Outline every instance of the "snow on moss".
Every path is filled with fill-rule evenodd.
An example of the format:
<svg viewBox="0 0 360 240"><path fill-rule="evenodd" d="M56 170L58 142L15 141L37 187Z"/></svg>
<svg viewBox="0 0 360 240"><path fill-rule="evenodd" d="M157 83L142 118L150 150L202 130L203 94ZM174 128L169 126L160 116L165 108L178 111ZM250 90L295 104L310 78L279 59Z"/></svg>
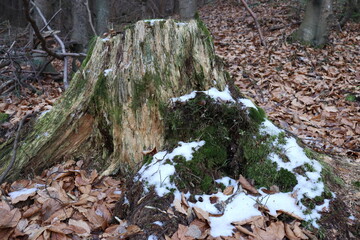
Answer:
<svg viewBox="0 0 360 240"><path fill-rule="evenodd" d="M198 207L212 214L223 214L219 217L210 217L211 234L213 237L224 236L232 236L234 227L231 222L242 221L254 216L259 216L263 214L256 208L260 204L266 206L271 215L277 216L277 211L280 210L294 214L303 219L312 222L315 227L319 227L315 221L321 217L320 212L329 207L329 200L325 199L323 204L311 209L302 204L301 200L305 198L314 198L323 194L324 190L324 184L321 179L321 174L322 168L319 162L308 158L303 149L297 143L295 138L291 137L284 137L282 144L278 139L275 143L280 150L281 148L286 157L286 161L274 152L270 153L268 158L277 164L278 171L283 168L291 172L295 175L298 182L291 192L281 192L273 194L266 194L260 187L258 190L261 196L255 197L241 192L235 196L233 200L228 203L222 213L210 200L210 197L215 196L219 199L219 202L225 202L229 197L220 192L210 195L199 195L195 196L196 199L203 198L195 203L188 203L192 206ZM187 161L191 161L193 153L206 143L203 141L186 143L179 142L180 146L176 148L170 153L165 151L155 154L150 164L143 166L140 170L137 179L143 181L147 187L154 186L158 196L162 196L173 191L176 199L181 197L175 185L171 180L175 172L174 162L171 160L176 156L184 156ZM212 88L206 91L201 91L217 101L232 103L241 103L244 107L257 109L256 105L247 99L238 99L236 102L232 97L227 86L224 91L220 91L216 88ZM285 132L266 119L260 125L259 133L263 135L278 136ZM224 177L214 181L223 184L226 186L233 186L235 193L238 187L236 180L229 177ZM186 95L171 99L172 102L180 101L185 102L196 97L197 90ZM302 166L305 173L299 174L294 170Z"/></svg>

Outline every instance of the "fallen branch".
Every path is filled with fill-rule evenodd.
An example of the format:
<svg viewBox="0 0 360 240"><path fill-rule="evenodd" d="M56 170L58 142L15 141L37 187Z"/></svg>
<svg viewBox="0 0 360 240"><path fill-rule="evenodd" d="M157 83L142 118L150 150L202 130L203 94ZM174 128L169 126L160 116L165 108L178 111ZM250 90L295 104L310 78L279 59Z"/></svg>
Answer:
<svg viewBox="0 0 360 240"><path fill-rule="evenodd" d="M1 175L0 178L0 184L2 184L7 175L13 166L15 162L19 139L21 129L26 119L31 116L35 114L36 112L28 114L20 121L19 126L17 130L16 136L14 141L13 150L13 154L10 162L8 166Z"/></svg>
<svg viewBox="0 0 360 240"><path fill-rule="evenodd" d="M74 57L85 57L88 55L84 53L72 53L66 52L68 53L59 53L60 56L67 57L65 56ZM46 53L45 51L39 50L32 50L33 53Z"/></svg>
<svg viewBox="0 0 360 240"><path fill-rule="evenodd" d="M242 3L245 7L248 12L249 12L253 19L257 28L260 38L261 44L264 46L266 46L266 43L263 37L261 29L256 16L254 13L249 7L245 0L238 0L238 3L242 2Z"/></svg>

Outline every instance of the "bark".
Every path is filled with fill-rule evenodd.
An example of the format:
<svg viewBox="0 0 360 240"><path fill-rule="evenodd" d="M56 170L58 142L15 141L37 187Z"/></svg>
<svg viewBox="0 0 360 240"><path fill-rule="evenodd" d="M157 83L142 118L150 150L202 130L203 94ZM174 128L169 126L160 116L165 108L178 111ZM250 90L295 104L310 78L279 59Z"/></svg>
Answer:
<svg viewBox="0 0 360 240"><path fill-rule="evenodd" d="M9 178L15 178L21 174L32 172L37 173L57 162L67 159L84 160L89 167L95 167L105 174L111 174L120 171L124 173L137 167L142 160L142 150L156 148L161 150L164 143L164 126L161 109L168 104L170 98L187 94L194 90L202 90L216 87L222 91L229 80L221 62L217 60L209 33L201 23L193 20L186 24L175 23L172 19L167 21L147 22L141 21L123 34L117 35L109 40L97 39L90 58L86 59L82 68L75 75L67 92L51 111L39 117L31 131L21 138L17 152L17 158L13 168L10 172ZM4 153L0 160L1 166L0 172L4 171L10 160L13 141L10 140L0 146L0 152Z"/></svg>
<svg viewBox="0 0 360 240"><path fill-rule="evenodd" d="M315 46L320 46L325 45L328 39L329 29L331 21L330 20L332 12L332 4L331 0L310 0L307 5L305 14L304 19L299 28L293 35L293 38L306 44L309 44Z"/></svg>
<svg viewBox="0 0 360 240"><path fill-rule="evenodd" d="M82 50L86 45L90 37L89 33L90 31L89 23L88 14L86 7L86 0L75 0L71 1L72 6L71 10L72 20L72 25L71 40L80 46L79 49Z"/></svg>
<svg viewBox="0 0 360 240"><path fill-rule="evenodd" d="M109 18L109 12L110 4L110 0L95 0L94 3L94 9L96 17L96 28L98 35L102 35L104 33L108 30Z"/></svg>
<svg viewBox="0 0 360 240"><path fill-rule="evenodd" d="M54 7L55 7L54 3L56 2L53 0L35 0L34 2L36 6L40 9L45 18L45 19L49 20L56 11ZM40 15L35 11L34 12L34 16L36 24L40 30L41 29L45 26L45 24ZM46 29L45 30L46 32Z"/></svg>
<svg viewBox="0 0 360 240"><path fill-rule="evenodd" d="M180 18L186 20L193 18L196 12L197 8L197 1L195 0L179 0L179 10Z"/></svg>

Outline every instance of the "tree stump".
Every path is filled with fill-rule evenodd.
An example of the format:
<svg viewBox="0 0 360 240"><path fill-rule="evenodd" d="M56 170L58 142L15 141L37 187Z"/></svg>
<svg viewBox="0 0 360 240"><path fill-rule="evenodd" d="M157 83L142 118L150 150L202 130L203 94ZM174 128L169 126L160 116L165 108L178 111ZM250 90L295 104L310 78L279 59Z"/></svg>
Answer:
<svg viewBox="0 0 360 240"><path fill-rule="evenodd" d="M39 116L30 131L22 135L17 152L16 163L7 177L12 179L31 172L39 173L41 170L65 159L83 160L88 166L97 168L104 174L125 173L137 167L142 160L142 151L155 148L161 149L164 143L164 124L162 114L170 99L198 90L204 90L214 87L222 91L227 84L231 84L229 76L223 69L223 65L214 52L211 35L201 21L195 20L184 23L176 22L172 20L147 20L138 22L123 33L107 39L98 38L80 70L75 75L68 90L52 110ZM0 146L1 158L1 173L8 166L12 153L11 149L14 141L12 138Z"/></svg>

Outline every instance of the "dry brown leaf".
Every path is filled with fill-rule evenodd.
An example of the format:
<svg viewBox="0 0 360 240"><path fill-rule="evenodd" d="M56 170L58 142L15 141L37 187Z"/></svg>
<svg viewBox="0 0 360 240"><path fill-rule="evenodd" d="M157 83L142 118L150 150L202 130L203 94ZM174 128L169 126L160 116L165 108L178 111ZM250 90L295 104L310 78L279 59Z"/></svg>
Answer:
<svg viewBox="0 0 360 240"><path fill-rule="evenodd" d="M68 229L72 230L72 231L78 235L83 237L87 237L90 236L91 230L90 226L89 226L88 222L81 220L77 220L69 219L68 225Z"/></svg>
<svg viewBox="0 0 360 240"><path fill-rule="evenodd" d="M234 187L233 186L229 186L225 188L223 192L224 195L229 195L233 194Z"/></svg>
<svg viewBox="0 0 360 240"><path fill-rule="evenodd" d="M198 226L197 226L193 224L191 224L188 228L185 234L186 237L191 237L195 239L199 239L201 237L202 233Z"/></svg>
<svg viewBox="0 0 360 240"><path fill-rule="evenodd" d="M288 212L280 209L280 210L275 211L280 214L282 213L290 216L300 221L303 221L304 219L297 215L291 212Z"/></svg>
<svg viewBox="0 0 360 240"><path fill-rule="evenodd" d="M186 215L187 215L187 212L183 206L182 207L181 200L177 198L174 198L173 205L174 203L175 210Z"/></svg>
<svg viewBox="0 0 360 240"><path fill-rule="evenodd" d="M209 213L198 207L195 207L193 208L196 215L198 219L202 220L203 221L210 222L209 217Z"/></svg>
<svg viewBox="0 0 360 240"><path fill-rule="evenodd" d="M294 233L290 227L290 225L285 223L285 229L286 237L290 239L288 240L299 240L301 239L297 237Z"/></svg>
<svg viewBox="0 0 360 240"><path fill-rule="evenodd" d="M296 237L300 238L301 239L308 239L308 238L303 232L301 228L299 227L301 223L299 222L295 222L293 226L293 231Z"/></svg>
<svg viewBox="0 0 360 240"><path fill-rule="evenodd" d="M241 232L247 235L254 237L255 237L257 236L250 231L244 227L243 227L239 225L234 226L237 228L235 229L237 229Z"/></svg>
<svg viewBox="0 0 360 240"><path fill-rule="evenodd" d="M256 188L251 185L242 175L240 175L238 181L244 189L248 191L252 194L257 195L259 195L259 193Z"/></svg>
<svg viewBox="0 0 360 240"><path fill-rule="evenodd" d="M273 222L264 230L260 228L253 225L252 226L253 234L257 237L263 240L276 240L283 239L285 235L284 225L283 222L279 221L275 222Z"/></svg>
<svg viewBox="0 0 360 240"><path fill-rule="evenodd" d="M19 202L25 201L30 197L31 197L35 196L37 191L36 190L35 188L31 189L24 188L17 192L16 191L17 195L16 197L11 197L11 200L12 204L15 204ZM13 194L16 192L12 192ZM11 194L10 192L9 196ZM22 193L23 192L25 193Z"/></svg>
<svg viewBox="0 0 360 240"><path fill-rule="evenodd" d="M16 227L21 217L21 213L20 213L19 209L16 208L10 211L4 208L0 208L0 217L1 215L0 222L0 229L3 228L12 228Z"/></svg>

